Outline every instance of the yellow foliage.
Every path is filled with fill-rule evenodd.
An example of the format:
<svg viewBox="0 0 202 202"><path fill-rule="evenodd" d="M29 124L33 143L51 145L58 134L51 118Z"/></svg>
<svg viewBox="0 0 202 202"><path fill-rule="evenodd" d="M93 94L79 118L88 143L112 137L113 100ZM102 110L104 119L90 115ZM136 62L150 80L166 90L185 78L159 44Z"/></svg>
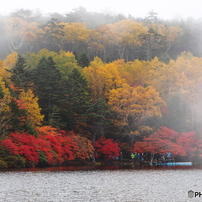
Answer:
<svg viewBox="0 0 202 202"><path fill-rule="evenodd" d="M5 84L6 83L2 81L2 78L0 78L0 88L1 92L0 99L0 113L9 112L10 112L11 109L10 108L8 104L11 102L11 97L10 92L8 88L6 88Z"/></svg>
<svg viewBox="0 0 202 202"><path fill-rule="evenodd" d="M17 52L13 52L7 56L3 62L3 65L5 69L9 69L9 70L13 68L14 68L15 64L17 60L18 54Z"/></svg>
<svg viewBox="0 0 202 202"><path fill-rule="evenodd" d="M0 77L5 78L5 74L7 73L3 66L3 61L0 60Z"/></svg>
<svg viewBox="0 0 202 202"><path fill-rule="evenodd" d="M122 87L123 83L125 83L125 79L122 78L119 73L117 67L114 63L104 64L100 59L96 57L90 64L89 67L84 68L84 72L86 75L89 81L90 85L94 98L95 99L99 99L108 100L109 94L111 89Z"/></svg>
<svg viewBox="0 0 202 202"><path fill-rule="evenodd" d="M68 57L75 57L73 53L69 51L68 51L64 54Z"/></svg>
<svg viewBox="0 0 202 202"><path fill-rule="evenodd" d="M122 88L112 89L110 92L109 100L108 103L112 110L116 112L120 116L123 123L127 123L129 126L129 117L133 119L134 124L138 125L138 126L145 120L150 117L157 116L161 116L161 107L165 105L165 103L160 97L158 92L151 86L149 86L145 88L141 86L133 87L132 87L127 84L123 84Z"/></svg>
<svg viewBox="0 0 202 202"><path fill-rule="evenodd" d="M159 92L161 96L164 100L168 100L171 95L178 93L182 94L187 96L194 92L193 90L193 86L200 82L202 73L201 67L202 63L202 59L194 57L189 54L184 53L176 60L172 60L167 64L162 62L156 57L150 61L143 61L137 60L130 62L125 63L121 60L115 61L114 64L116 65L120 75L126 80L129 85L134 87L139 85L142 86L152 86Z"/></svg>
<svg viewBox="0 0 202 202"><path fill-rule="evenodd" d="M141 45L141 43L139 39L139 35L147 32L147 28L142 25L142 23L135 22L131 20L127 19L126 19L111 25L111 29L114 34L117 36L113 38L116 40L117 40L116 44L129 45Z"/></svg>
<svg viewBox="0 0 202 202"><path fill-rule="evenodd" d="M42 121L44 116L40 114L41 109L38 104L38 98L34 96L34 95L31 89L28 89L27 92L23 91L20 93L19 98L25 106L25 107L27 114L27 118L31 125L35 127L42 124L41 123Z"/></svg>
<svg viewBox="0 0 202 202"><path fill-rule="evenodd" d="M33 41L37 40L39 34L42 34L43 32L41 28L39 28L39 24L35 22L26 22L26 23L22 30L23 34L21 35L27 40L25 41L31 42L35 42Z"/></svg>
<svg viewBox="0 0 202 202"><path fill-rule="evenodd" d="M9 105L11 101L12 98L11 97L9 89L5 87L5 82L2 81L2 78L0 78L0 135L5 135L7 130L10 126L10 122L9 122L12 118L11 109Z"/></svg>
<svg viewBox="0 0 202 202"><path fill-rule="evenodd" d="M0 75L3 79L8 80L8 79L10 76L10 72L6 70L9 70L13 68L14 68L15 65L17 60L18 53L16 52L12 52L11 54L7 55L7 56L1 64L0 67Z"/></svg>
<svg viewBox="0 0 202 202"><path fill-rule="evenodd" d="M202 72L201 68L202 64L202 59L194 57L190 54L183 53L180 57L177 58L177 60L171 60L168 64L164 64L157 67L157 64L151 64L152 68L151 69L148 73L148 80L147 84L154 86L160 93L163 99L165 100L169 99L170 96L174 94L180 94L187 98L187 99L195 97L196 91L197 86L202 82L201 78Z"/></svg>
<svg viewBox="0 0 202 202"><path fill-rule="evenodd" d="M98 56L99 55L104 55L107 48L108 47L112 44L114 37L114 35L110 27L111 26L105 25L100 25L96 27L96 29L90 31L90 36L89 34L90 40L90 41L88 49L91 50L92 50L92 52Z"/></svg>
<svg viewBox="0 0 202 202"><path fill-rule="evenodd" d="M59 26L63 27L62 30L64 33L64 35L56 35L59 39L63 38L62 39L74 44L79 45L79 43L83 42L87 42L89 39L90 30L88 30L85 23L78 22L70 23L65 23L63 22L58 24Z"/></svg>

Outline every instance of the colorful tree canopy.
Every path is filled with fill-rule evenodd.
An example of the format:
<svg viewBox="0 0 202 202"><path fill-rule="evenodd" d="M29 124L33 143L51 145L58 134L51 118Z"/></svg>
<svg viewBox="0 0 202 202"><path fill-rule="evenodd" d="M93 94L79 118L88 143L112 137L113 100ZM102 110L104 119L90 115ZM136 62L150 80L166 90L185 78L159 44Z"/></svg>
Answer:
<svg viewBox="0 0 202 202"><path fill-rule="evenodd" d="M1 145L4 149L9 150L12 155L19 155L23 157L28 165L35 166L39 164L48 165L58 165L65 164L72 160L76 160L88 159L93 155L94 149L91 143L88 139L76 135L75 133L71 132L68 134L61 132L56 129L49 126L45 126L37 129L38 133L38 138L25 132L23 133L11 133L8 138L2 141Z"/></svg>
<svg viewBox="0 0 202 202"><path fill-rule="evenodd" d="M133 152L145 152L158 153L163 154L170 153L174 156L178 155L182 156L186 156L193 157L197 149L197 144L196 146L197 141L194 132L180 133L168 128L164 126L163 126L155 132L153 134L146 138L144 138L142 142L136 142L133 147Z"/></svg>

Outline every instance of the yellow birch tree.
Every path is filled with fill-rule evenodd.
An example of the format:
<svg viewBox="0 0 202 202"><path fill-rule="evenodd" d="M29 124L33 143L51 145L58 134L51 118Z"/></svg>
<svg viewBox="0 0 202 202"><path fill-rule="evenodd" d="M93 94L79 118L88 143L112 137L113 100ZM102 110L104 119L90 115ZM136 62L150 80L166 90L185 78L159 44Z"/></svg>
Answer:
<svg viewBox="0 0 202 202"><path fill-rule="evenodd" d="M10 126L9 122L11 119L12 118L11 113L11 109L9 105L11 101L12 98L11 97L9 89L5 86L5 82L2 81L2 78L0 78L0 135L6 135L6 131Z"/></svg>
<svg viewBox="0 0 202 202"><path fill-rule="evenodd" d="M37 126L41 125L41 123L43 120L44 115L41 115L41 109L38 104L38 98L34 96L34 95L31 89L29 89L25 92L24 90L20 93L19 98L21 101L26 111L27 117L27 119L31 125L35 128Z"/></svg>

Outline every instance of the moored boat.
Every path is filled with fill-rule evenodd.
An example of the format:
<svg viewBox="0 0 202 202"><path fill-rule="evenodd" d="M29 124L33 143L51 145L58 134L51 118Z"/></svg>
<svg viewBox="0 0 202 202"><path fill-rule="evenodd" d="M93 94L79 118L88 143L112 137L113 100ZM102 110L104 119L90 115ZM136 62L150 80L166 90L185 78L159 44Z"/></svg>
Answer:
<svg viewBox="0 0 202 202"><path fill-rule="evenodd" d="M150 165L170 165L168 166L177 165L189 166L193 165L192 162L158 162L156 163L150 163Z"/></svg>

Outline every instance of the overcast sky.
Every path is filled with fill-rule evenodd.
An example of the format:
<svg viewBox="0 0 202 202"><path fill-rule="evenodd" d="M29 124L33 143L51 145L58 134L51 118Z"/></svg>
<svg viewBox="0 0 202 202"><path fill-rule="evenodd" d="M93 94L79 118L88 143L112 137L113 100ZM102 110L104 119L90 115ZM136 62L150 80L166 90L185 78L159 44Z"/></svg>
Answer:
<svg viewBox="0 0 202 202"><path fill-rule="evenodd" d="M39 9L42 13L57 12L63 14L81 6L86 8L90 12L97 11L95 12L111 11L116 14L121 13L126 15L130 14L135 17L145 17L148 12L152 10L158 13L159 18L169 19L179 17L185 18L190 17L197 19L202 17L202 0L30 0L32 1L26 0L5 0L2 4L0 8L0 13L4 15L14 11L21 8L34 10L35 9Z"/></svg>

